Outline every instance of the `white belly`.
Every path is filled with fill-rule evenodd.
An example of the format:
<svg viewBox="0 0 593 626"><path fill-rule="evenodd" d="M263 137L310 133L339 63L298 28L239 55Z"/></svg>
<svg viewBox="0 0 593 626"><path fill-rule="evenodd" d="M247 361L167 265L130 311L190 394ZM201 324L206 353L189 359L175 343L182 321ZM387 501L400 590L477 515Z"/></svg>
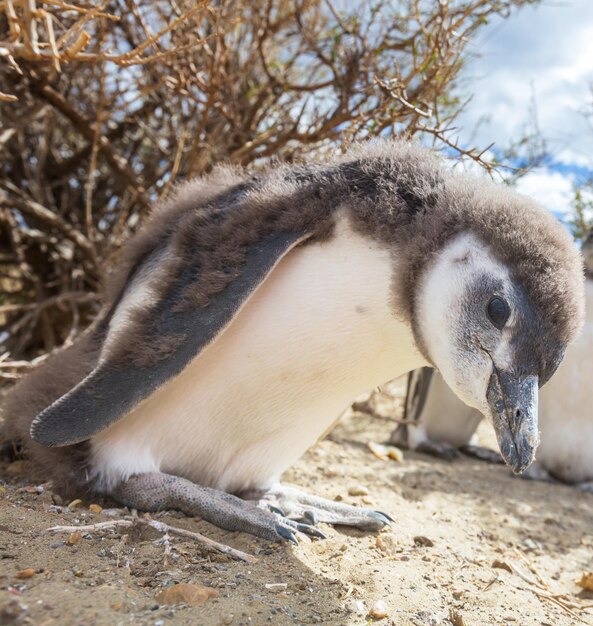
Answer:
<svg viewBox="0 0 593 626"><path fill-rule="evenodd" d="M593 404L591 396L591 384L593 380L593 281L588 280L587 285L587 319L583 332L574 344L570 346L563 362L548 384L543 387L540 393L540 421L541 443L537 452L537 461L555 476L568 482L577 482L593 480Z"/></svg>
<svg viewBox="0 0 593 626"><path fill-rule="evenodd" d="M357 394L425 363L415 348L409 327L395 318L391 306L391 276L394 263L388 252L370 240L351 232L344 220L338 226L335 238L296 249L282 261L221 336L179 375L119 422L92 439L93 466L104 489L133 474L156 470L180 475L201 484L231 491L268 486L324 433Z"/></svg>

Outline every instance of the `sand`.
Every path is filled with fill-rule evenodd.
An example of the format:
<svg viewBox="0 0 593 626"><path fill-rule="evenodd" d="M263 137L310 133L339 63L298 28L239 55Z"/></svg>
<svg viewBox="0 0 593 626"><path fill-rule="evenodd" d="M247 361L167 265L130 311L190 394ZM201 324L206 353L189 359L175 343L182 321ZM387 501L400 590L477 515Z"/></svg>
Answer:
<svg viewBox="0 0 593 626"><path fill-rule="evenodd" d="M162 533L146 527L119 528L76 535L47 533L54 525L78 525L121 519L129 512L108 501L83 502L69 510L49 484L32 483L27 462L17 461L1 465L0 524L0 624L31 624L47 626L136 624L140 625L303 624L354 625L377 623L388 625L507 625L511 626L593 624L593 611L583 608L593 604L593 595L575 584L584 572L593 571L593 496L567 486L521 480L512 476L507 468L464 458L448 462L406 451L403 462L378 460L367 448L368 441L385 442L395 425L392 419L350 412L326 439L320 442L284 477L284 481L323 496L388 512L396 521L377 535L323 525L326 540L302 540L299 545L274 544L246 535L222 531L205 522L169 512L152 516L171 525L196 531L257 557L257 563L249 564L209 550L192 539L170 535L164 542ZM198 606L162 604L160 593L178 582L215 588L219 595ZM374 606L389 615L381 620L368 614ZM88 510L90 503L105 507L100 513ZM481 432L487 440L492 437L487 424ZM397 400L389 414L398 413Z"/></svg>

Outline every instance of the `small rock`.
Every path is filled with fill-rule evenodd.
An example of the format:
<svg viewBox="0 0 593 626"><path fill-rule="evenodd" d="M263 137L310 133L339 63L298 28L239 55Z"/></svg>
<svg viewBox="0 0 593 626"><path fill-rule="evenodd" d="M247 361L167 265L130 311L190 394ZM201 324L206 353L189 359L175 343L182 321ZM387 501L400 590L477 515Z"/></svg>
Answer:
<svg viewBox="0 0 593 626"><path fill-rule="evenodd" d="M390 459L395 461L401 463L404 461L404 454L402 450L394 446L389 446L387 454Z"/></svg>
<svg viewBox="0 0 593 626"><path fill-rule="evenodd" d="M400 449L394 446L380 444L372 441L367 444L370 451L379 459L385 461L390 459L400 463L404 461L404 454Z"/></svg>
<svg viewBox="0 0 593 626"><path fill-rule="evenodd" d="M225 615L222 620L223 624L227 626L231 624L233 624L232 623L234 619L234 614L228 614L230 615Z"/></svg>
<svg viewBox="0 0 593 626"><path fill-rule="evenodd" d="M380 460L384 461L388 460L387 447L381 444L375 443L377 442L370 441L367 445L370 451Z"/></svg>
<svg viewBox="0 0 593 626"><path fill-rule="evenodd" d="M382 619L388 617L389 613L386 603L382 600L377 600L373 605L369 612L370 616L376 619Z"/></svg>
<svg viewBox="0 0 593 626"><path fill-rule="evenodd" d="M351 486L348 490L348 494L351 496L365 496L369 495L369 492L367 488L362 485L353 485L355 486Z"/></svg>
<svg viewBox="0 0 593 626"><path fill-rule="evenodd" d="M219 597L219 592L215 589L199 585L187 583L179 583L165 589L158 593L156 599L159 603L168 605L184 603L195 606L202 605L210 599Z"/></svg>
<svg viewBox="0 0 593 626"><path fill-rule="evenodd" d="M80 542L82 538L82 533L79 531L75 531L71 533L70 534L67 540L67 544L71 546L73 546Z"/></svg>
<svg viewBox="0 0 593 626"><path fill-rule="evenodd" d="M589 591L593 591L593 572L584 572L579 580L576 581L576 584L583 589Z"/></svg>
<svg viewBox="0 0 593 626"><path fill-rule="evenodd" d="M416 536L412 539L414 540L414 544L419 547L432 547L434 546L434 542L429 538L424 536Z"/></svg>
<svg viewBox="0 0 593 626"><path fill-rule="evenodd" d="M16 578L19 579L28 579L34 576L36 572L34 568L26 568L16 573Z"/></svg>
<svg viewBox="0 0 593 626"><path fill-rule="evenodd" d="M101 506L97 504L90 504L88 508L90 512L97 513L101 513L102 511L103 510Z"/></svg>
<svg viewBox="0 0 593 626"><path fill-rule="evenodd" d="M375 544L377 548L389 556L395 556L397 553L399 548L397 540L393 533L386 533L384 534L380 534L377 538Z"/></svg>
<svg viewBox="0 0 593 626"><path fill-rule="evenodd" d="M366 612L366 608L364 602L361 600L358 600L354 601L354 607L355 611L359 614L363 614Z"/></svg>

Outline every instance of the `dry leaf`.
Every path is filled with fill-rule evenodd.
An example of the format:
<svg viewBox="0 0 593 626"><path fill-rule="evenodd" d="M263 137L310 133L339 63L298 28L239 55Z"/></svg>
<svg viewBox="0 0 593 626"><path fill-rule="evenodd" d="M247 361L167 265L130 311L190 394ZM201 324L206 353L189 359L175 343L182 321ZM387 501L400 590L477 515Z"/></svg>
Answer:
<svg viewBox="0 0 593 626"><path fill-rule="evenodd" d="M453 625L454 626L465 626L465 623L462 615L454 609L451 608L449 611L449 620Z"/></svg>
<svg viewBox="0 0 593 626"><path fill-rule="evenodd" d="M159 603L170 605L184 603L196 606L204 604L211 598L215 598L219 597L219 592L215 589L200 585L184 583L179 583L165 589L160 592L156 595L156 599Z"/></svg>
<svg viewBox="0 0 593 626"><path fill-rule="evenodd" d="M510 565L505 562L498 560L494 560L492 564L493 569L494 568L503 569L509 572L510 573L514 572L513 571Z"/></svg>

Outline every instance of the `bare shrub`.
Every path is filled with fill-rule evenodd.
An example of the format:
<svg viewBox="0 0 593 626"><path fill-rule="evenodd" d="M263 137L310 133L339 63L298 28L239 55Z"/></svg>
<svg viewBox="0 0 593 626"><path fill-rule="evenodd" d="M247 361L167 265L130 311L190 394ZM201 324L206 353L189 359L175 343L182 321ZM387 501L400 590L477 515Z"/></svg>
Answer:
<svg viewBox="0 0 593 626"><path fill-rule="evenodd" d="M373 135L423 134L484 164L480 151L456 146L452 123L463 104L454 86L473 34L495 14L504 15L526 0L369 0L361 3L332 0L220 0L196 2L189 0L116 0L74 5L60 0L5 0L0 7L0 191L0 341L0 377L15 378L29 361L72 339L98 311L101 277L122 243L146 216L150 204L170 191L177 181L201 174L220 161L260 167L272 158L293 159L307 158Z"/></svg>

